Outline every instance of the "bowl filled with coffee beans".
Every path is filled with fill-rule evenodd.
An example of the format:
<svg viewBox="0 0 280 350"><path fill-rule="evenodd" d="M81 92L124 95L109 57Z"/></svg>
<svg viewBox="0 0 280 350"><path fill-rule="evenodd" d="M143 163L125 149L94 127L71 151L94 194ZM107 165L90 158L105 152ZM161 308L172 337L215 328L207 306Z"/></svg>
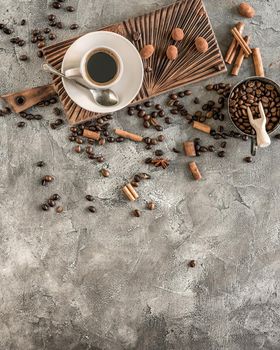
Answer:
<svg viewBox="0 0 280 350"><path fill-rule="evenodd" d="M246 79L238 83L231 91L228 101L228 107L229 115L234 125L243 133L253 138L256 138L256 132L250 123L247 109L250 108L254 119L261 117L259 108L259 104L261 101L266 117L266 130L268 134L274 132L278 127L280 123L280 86L275 82L267 78L254 76Z"/></svg>

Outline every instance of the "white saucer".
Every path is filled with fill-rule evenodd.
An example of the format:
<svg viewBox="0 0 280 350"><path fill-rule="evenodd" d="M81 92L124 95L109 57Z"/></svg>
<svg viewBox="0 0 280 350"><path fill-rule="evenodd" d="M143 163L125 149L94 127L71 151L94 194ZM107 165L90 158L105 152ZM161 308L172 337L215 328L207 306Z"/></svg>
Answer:
<svg viewBox="0 0 280 350"><path fill-rule="evenodd" d="M125 107L131 103L137 95L143 83L143 75L144 73L142 60L139 53L133 44L128 40L122 36L115 33L103 31L98 31L87 34L75 41L67 51L62 62L62 70L63 74L67 69L78 67L83 55L92 48L106 46L110 47L116 51L123 60L124 70L122 77L111 89L119 96L120 101L118 105L110 107L104 107L95 103L90 92L71 81L62 78L63 84L66 91L70 98L79 106L89 111L105 114L117 111Z"/></svg>

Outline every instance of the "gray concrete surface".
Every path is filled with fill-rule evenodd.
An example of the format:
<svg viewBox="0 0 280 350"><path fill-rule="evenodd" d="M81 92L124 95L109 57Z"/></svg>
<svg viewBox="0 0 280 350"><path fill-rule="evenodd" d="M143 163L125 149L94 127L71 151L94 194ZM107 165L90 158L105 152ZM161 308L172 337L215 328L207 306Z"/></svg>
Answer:
<svg viewBox="0 0 280 350"><path fill-rule="evenodd" d="M186 170L186 157L173 154L170 149L190 137L199 136L179 117L174 124L165 127L166 141L162 147L172 162L167 172L152 170L153 179L140 187L141 200L133 206L123 198L119 189L135 172L151 170L141 162L149 153L142 146L131 143L106 146L104 153L110 166L111 178L101 178L99 172L101 167L73 153L67 140L68 126L56 131L50 129L49 122L55 119L49 108L43 110L44 120L29 122L24 130L15 127L20 117L13 115L0 119L0 264L0 350L46 350L118 350L122 349L153 350L276 350L280 349L280 309L279 180L279 142L274 141L271 147L259 152L253 164L247 165L242 162L243 157L249 154L249 143L229 139L227 158L221 159L211 154L197 160L205 178L199 183L193 182ZM79 22L82 31L89 30L168 4L168 0L74 0L70 2L78 9L72 14L60 12L65 23ZM261 47L267 75L280 83L280 0L252 0L258 16L251 20L246 20L246 31L253 34L252 45ZM1 34L0 53L1 94L49 82L49 77L40 70L40 62L31 43L24 48L12 47L8 37ZM53 12L49 8L50 0L1 0L0 19L12 24L26 18L29 24L23 28L14 24L15 32L26 38L30 28L47 25L46 14ZM239 19L235 7L240 1L204 0L223 53L230 42L229 29ZM61 215L41 212L37 206L55 191L61 194L65 212ZM116 114L112 125L140 131L137 118L128 118L123 111ZM213 80L232 82L253 74L252 64L247 60L239 77L235 79L225 75ZM84 195L89 193L95 196L96 215L86 213ZM47 173L53 174L57 179L48 189L38 185L39 178ZM205 93L202 82L191 87L193 94L206 101L213 95ZM145 200L156 200L157 210L150 213L144 209ZM19 62L18 57L24 51L33 57L30 63ZM138 207L142 212L142 218L132 218L129 211ZM40 169L33 166L39 159L47 162L46 168ZM74 34L62 29L59 33L59 40ZM187 266L190 259L197 260L197 266L192 269ZM190 103L189 109L195 111L195 107ZM156 100L164 103L165 97Z"/></svg>

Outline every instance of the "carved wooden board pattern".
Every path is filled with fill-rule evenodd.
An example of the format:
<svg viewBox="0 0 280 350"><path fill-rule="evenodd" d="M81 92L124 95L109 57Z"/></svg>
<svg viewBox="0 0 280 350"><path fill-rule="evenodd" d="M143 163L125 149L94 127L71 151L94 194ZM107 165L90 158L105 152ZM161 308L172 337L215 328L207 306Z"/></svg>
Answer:
<svg viewBox="0 0 280 350"><path fill-rule="evenodd" d="M213 30L205 9L202 0L181 0L169 6L157 10L151 13L137 17L100 29L117 33L132 41L139 51L145 44L153 44L156 49L154 55L147 60L143 61L145 68L149 67L152 68L151 72L145 69L143 85L138 95L133 102L139 102L182 86L226 72L226 67ZM67 94L59 77L54 77L54 85L65 111L70 124L80 123L98 116L98 114L85 110L73 102ZM43 49L44 56L47 62L56 68L60 69L65 54L67 50L79 36L73 38L50 46ZM207 41L209 45L209 49L206 53L202 54L195 49L194 41L197 36L203 36ZM169 44L174 44L178 47L179 55L175 61L168 60L165 54L167 48ZM181 27L185 34L185 38L180 42L175 43L172 39L170 34L174 27ZM132 36L135 31L141 33L141 38L137 41L133 41Z"/></svg>

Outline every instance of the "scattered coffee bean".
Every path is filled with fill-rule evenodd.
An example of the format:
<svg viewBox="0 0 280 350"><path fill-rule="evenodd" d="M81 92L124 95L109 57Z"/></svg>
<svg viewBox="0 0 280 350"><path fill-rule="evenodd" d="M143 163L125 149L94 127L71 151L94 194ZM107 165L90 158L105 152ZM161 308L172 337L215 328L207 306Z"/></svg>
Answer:
<svg viewBox="0 0 280 350"><path fill-rule="evenodd" d="M179 92L178 95L181 99L182 98L185 96L185 93L183 92Z"/></svg>
<svg viewBox="0 0 280 350"><path fill-rule="evenodd" d="M218 157L222 158L225 157L225 151L222 151L218 152Z"/></svg>
<svg viewBox="0 0 280 350"><path fill-rule="evenodd" d="M227 142L222 142L221 144L221 148L226 148L227 144Z"/></svg>
<svg viewBox="0 0 280 350"><path fill-rule="evenodd" d="M75 10L73 6L67 6L66 9L66 11L70 12L74 12Z"/></svg>
<svg viewBox="0 0 280 350"><path fill-rule="evenodd" d="M162 142L163 142L165 138L164 135L160 135L157 137L157 141Z"/></svg>
<svg viewBox="0 0 280 350"><path fill-rule="evenodd" d="M51 197L52 200L57 201L61 199L62 198L58 195L60 194L53 194Z"/></svg>
<svg viewBox="0 0 280 350"><path fill-rule="evenodd" d="M185 90L184 92L185 96L187 96L192 95L192 94L191 90Z"/></svg>
<svg viewBox="0 0 280 350"><path fill-rule="evenodd" d="M164 155L164 152L161 150L156 150L155 153L156 156L160 157Z"/></svg>
<svg viewBox="0 0 280 350"><path fill-rule="evenodd" d="M49 36L49 40L55 40L56 39L56 35L54 33L50 33Z"/></svg>
<svg viewBox="0 0 280 350"><path fill-rule="evenodd" d="M60 9L61 8L61 4L57 1L55 1L52 3L52 7L55 9Z"/></svg>
<svg viewBox="0 0 280 350"><path fill-rule="evenodd" d="M136 217L140 217L140 214L141 216L139 209L138 211L137 209L133 211L132 214L132 215Z"/></svg>
<svg viewBox="0 0 280 350"><path fill-rule="evenodd" d="M75 30L79 28L78 24L72 24L71 26L70 24L70 29L73 30Z"/></svg>
<svg viewBox="0 0 280 350"><path fill-rule="evenodd" d="M95 213L96 212L96 208L93 206L89 206L88 209L91 213Z"/></svg>
<svg viewBox="0 0 280 350"><path fill-rule="evenodd" d="M151 202L147 203L147 208L150 210L154 210L156 208L156 204L154 202Z"/></svg>
<svg viewBox="0 0 280 350"><path fill-rule="evenodd" d="M25 54L23 54L19 56L19 60L22 61L27 61L28 60L28 56Z"/></svg>
<svg viewBox="0 0 280 350"><path fill-rule="evenodd" d="M199 98L197 97L195 97L194 102L193 100L194 104L199 104L200 102Z"/></svg>
<svg viewBox="0 0 280 350"><path fill-rule="evenodd" d="M64 210L62 206L58 206L56 209L57 214L58 213L62 213Z"/></svg>
<svg viewBox="0 0 280 350"><path fill-rule="evenodd" d="M146 164L150 164L151 163L153 159L151 158L146 158L145 161Z"/></svg>
<svg viewBox="0 0 280 350"><path fill-rule="evenodd" d="M43 167L47 164L43 161L38 161L36 164L37 167Z"/></svg>
<svg viewBox="0 0 280 350"><path fill-rule="evenodd" d="M42 204L41 208L42 208L43 211L48 211L49 209L49 205L47 204Z"/></svg>
<svg viewBox="0 0 280 350"><path fill-rule="evenodd" d="M56 26L58 29L62 29L63 28L63 24L60 20L60 22L57 22Z"/></svg>
<svg viewBox="0 0 280 350"><path fill-rule="evenodd" d="M93 201L94 199L95 198L91 195L86 195L85 197L87 201Z"/></svg>
<svg viewBox="0 0 280 350"><path fill-rule="evenodd" d="M21 20L21 24L23 27L26 23L26 20L24 19Z"/></svg>
<svg viewBox="0 0 280 350"><path fill-rule="evenodd" d="M82 146L78 145L73 148L74 152L79 153L83 152L82 151L81 147Z"/></svg>
<svg viewBox="0 0 280 350"><path fill-rule="evenodd" d="M210 152L214 152L215 151L215 147L213 145L209 145L211 146L208 146L208 151Z"/></svg>
<svg viewBox="0 0 280 350"><path fill-rule="evenodd" d="M25 127L26 123L24 122L20 122L16 125L20 128L21 128Z"/></svg>
<svg viewBox="0 0 280 350"><path fill-rule="evenodd" d="M43 56L43 52L40 50L37 51L37 56L40 58L44 57Z"/></svg>
<svg viewBox="0 0 280 350"><path fill-rule="evenodd" d="M54 200L50 199L48 200L48 204L50 207L54 207L56 204Z"/></svg>
<svg viewBox="0 0 280 350"><path fill-rule="evenodd" d="M26 42L23 40L19 40L17 44L19 44L17 45L21 47L24 46Z"/></svg>
<svg viewBox="0 0 280 350"><path fill-rule="evenodd" d="M110 175L110 173L108 169L103 168L101 171L102 176L105 177L109 177Z"/></svg>
<svg viewBox="0 0 280 350"><path fill-rule="evenodd" d="M245 156L244 161L248 163L252 163L253 162L253 158L250 156L247 157L246 158Z"/></svg>
<svg viewBox="0 0 280 350"><path fill-rule="evenodd" d="M192 260L188 263L189 267L193 268L197 265L196 264L195 260Z"/></svg>

